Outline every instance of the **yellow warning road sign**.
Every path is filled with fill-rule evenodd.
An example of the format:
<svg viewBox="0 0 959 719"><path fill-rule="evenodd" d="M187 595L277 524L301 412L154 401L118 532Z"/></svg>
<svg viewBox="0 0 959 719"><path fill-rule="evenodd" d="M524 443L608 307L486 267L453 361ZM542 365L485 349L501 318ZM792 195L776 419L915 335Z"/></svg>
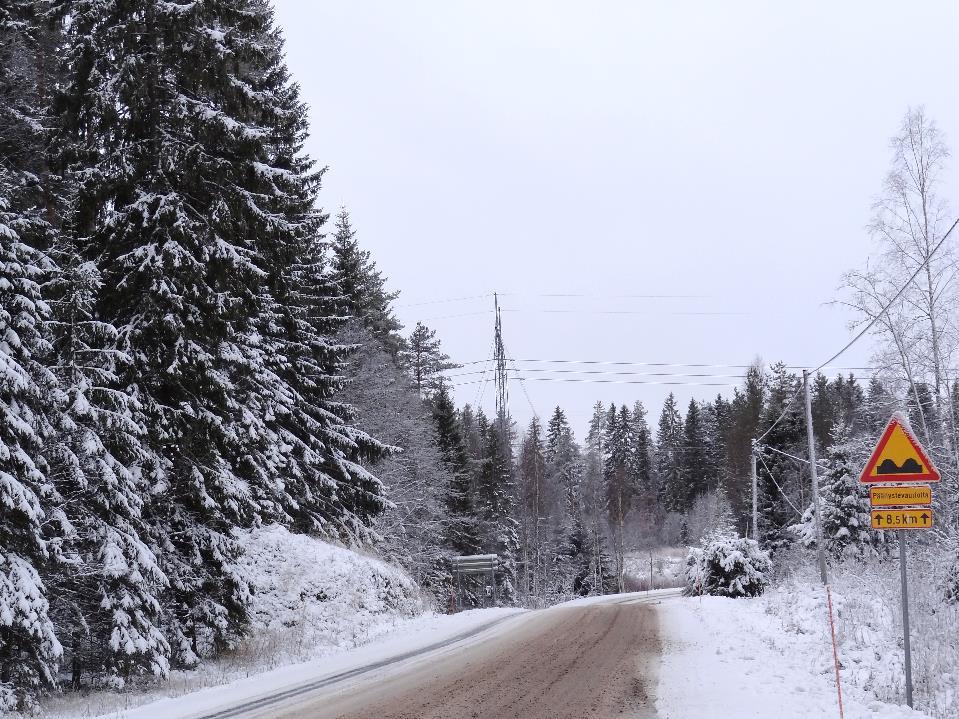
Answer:
<svg viewBox="0 0 959 719"><path fill-rule="evenodd" d="M873 529L886 530L927 529L933 527L933 518L932 509L872 509L871 514L871 525Z"/></svg>
<svg viewBox="0 0 959 719"><path fill-rule="evenodd" d="M932 502L932 491L930 485L898 486L874 486L870 486L870 501L871 507L918 506L930 506Z"/></svg>
<svg viewBox="0 0 959 719"><path fill-rule="evenodd" d="M940 475L934 467L921 446L906 428L905 421L898 415L893 415L860 476L860 482L872 484L885 483L897 484L907 482L940 482Z"/></svg>

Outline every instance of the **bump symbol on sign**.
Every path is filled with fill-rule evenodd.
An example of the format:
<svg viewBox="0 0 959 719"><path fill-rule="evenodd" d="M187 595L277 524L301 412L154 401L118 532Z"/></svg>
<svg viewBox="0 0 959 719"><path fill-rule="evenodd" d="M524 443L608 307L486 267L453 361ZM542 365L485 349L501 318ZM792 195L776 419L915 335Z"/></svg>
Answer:
<svg viewBox="0 0 959 719"><path fill-rule="evenodd" d="M931 462L920 444L912 435L905 420L898 415L893 415L860 476L860 482L867 483L940 482L940 475Z"/></svg>

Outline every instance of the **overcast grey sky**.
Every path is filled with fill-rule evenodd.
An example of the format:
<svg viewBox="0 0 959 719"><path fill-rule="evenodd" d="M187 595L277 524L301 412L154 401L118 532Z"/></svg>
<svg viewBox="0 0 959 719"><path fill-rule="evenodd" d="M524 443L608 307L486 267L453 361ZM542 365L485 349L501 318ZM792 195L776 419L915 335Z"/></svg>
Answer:
<svg viewBox="0 0 959 719"><path fill-rule="evenodd" d="M831 305L843 271L864 264L871 245L864 228L889 162L888 141L910 105L924 104L950 141L959 138L956 44L959 4L952 2L722 2L399 2L275 0L291 68L311 109L310 155L329 168L321 199L328 211L347 204L360 238L401 295L397 314L410 326L420 319L438 331L449 354L463 363L487 358L494 329L490 298L437 302L501 291L506 348L517 358L741 365L756 357L815 367L849 339L848 314ZM644 401L655 422L665 395L672 389L684 403L731 387L528 382L532 404L544 416L558 403L568 410L580 438L593 401ZM740 369L636 367L635 372L740 373ZM514 415L523 424L531 413L516 383L510 389ZM836 364L868 365L870 346L864 341ZM458 402L474 402L481 384L457 387ZM668 380L737 383L735 376ZM487 386L483 404L490 407L494 392Z"/></svg>

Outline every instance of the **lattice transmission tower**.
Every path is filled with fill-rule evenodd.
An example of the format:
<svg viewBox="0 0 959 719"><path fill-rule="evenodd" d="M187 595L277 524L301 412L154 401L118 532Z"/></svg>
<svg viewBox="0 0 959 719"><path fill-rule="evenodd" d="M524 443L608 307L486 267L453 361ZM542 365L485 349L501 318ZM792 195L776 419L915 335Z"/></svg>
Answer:
<svg viewBox="0 0 959 719"><path fill-rule="evenodd" d="M498 295L494 292L495 324L495 338L494 345L495 367L496 402L496 417L500 430L505 432L508 427L509 407L507 362L502 333L501 312L498 303Z"/></svg>

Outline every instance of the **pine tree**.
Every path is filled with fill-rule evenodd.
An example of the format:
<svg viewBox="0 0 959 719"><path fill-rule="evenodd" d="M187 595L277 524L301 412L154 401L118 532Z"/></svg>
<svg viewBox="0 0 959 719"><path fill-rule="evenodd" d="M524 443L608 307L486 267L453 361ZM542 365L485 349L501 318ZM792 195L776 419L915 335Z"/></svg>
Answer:
<svg viewBox="0 0 959 719"><path fill-rule="evenodd" d="M427 397L436 391L443 380L442 372L459 366L450 361L450 357L441 350L441 342L436 336L436 331L430 329L418 321L411 335L402 356L409 369L415 387L422 396Z"/></svg>
<svg viewBox="0 0 959 719"><path fill-rule="evenodd" d="M459 424L466 448L468 456L471 460L475 460L479 459L482 453L482 442L481 437L482 433L479 425L478 414L482 414L482 410L474 411L470 404L466 404L458 413Z"/></svg>
<svg viewBox="0 0 959 719"><path fill-rule="evenodd" d="M368 527L385 509L385 488L368 467L393 451L355 425L355 406L390 411L368 398L364 400L343 392L349 354L356 345L375 356L378 346L339 334L343 321L336 315L335 291L326 272L323 251L316 241L303 242L298 259L292 259L285 277L277 279L277 326L284 329L272 339L276 348L266 364L284 384L271 427L281 446L293 448L282 464L284 484L273 490L282 506L269 513L292 519L292 526L300 531L316 533L352 544L362 544L372 538ZM401 392L410 390L395 367L379 364L383 375L392 374L390 389ZM350 363L348 372L359 382L361 360ZM416 407L417 417L426 414L415 395L408 404ZM427 419L420 420L424 441L430 443ZM393 402L403 402L387 392Z"/></svg>
<svg viewBox="0 0 959 719"><path fill-rule="evenodd" d="M850 372L848 376L838 375L831 385L832 403L835 410L835 422L845 424L853 434L858 433L861 429L860 420L861 408L865 400L865 395L856 377ZM829 439L828 435L822 445L827 446Z"/></svg>
<svg viewBox="0 0 959 719"><path fill-rule="evenodd" d="M558 405L548 423L545 450L546 472L547 480L563 498L563 524L567 533L571 528L570 523L579 510L580 483L579 448L576 443L565 412Z"/></svg>
<svg viewBox="0 0 959 719"><path fill-rule="evenodd" d="M637 491L644 493L652 493L654 488L653 454L654 450L651 433L648 425L646 409L641 401L635 401L631 415L631 434L633 441L633 454L632 463L636 475Z"/></svg>
<svg viewBox="0 0 959 719"><path fill-rule="evenodd" d="M822 373L817 373L811 388L811 404L814 434L820 447L827 447L836 419L837 409L834 403L834 388ZM842 381L841 375L837 380Z"/></svg>

